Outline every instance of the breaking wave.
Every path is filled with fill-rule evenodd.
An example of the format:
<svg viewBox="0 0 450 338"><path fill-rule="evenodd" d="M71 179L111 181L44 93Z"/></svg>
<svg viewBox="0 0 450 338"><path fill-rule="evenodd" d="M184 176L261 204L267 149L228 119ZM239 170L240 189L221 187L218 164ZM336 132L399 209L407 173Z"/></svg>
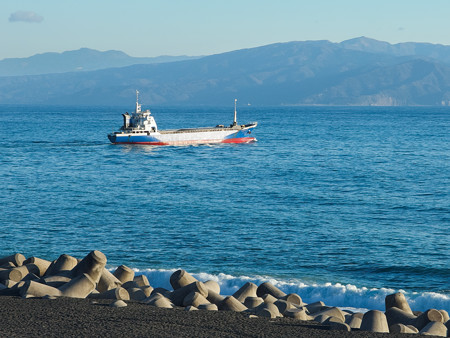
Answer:
<svg viewBox="0 0 450 338"><path fill-rule="evenodd" d="M212 280L216 281L221 286L221 295L231 295L247 282L252 282L258 285L264 282L268 281L286 293L297 293L305 303L310 303L318 301L322 301L327 305L356 309L362 312L372 309L384 311L385 305L385 296L399 291L404 293L412 309L416 311L424 311L431 308L438 309L442 309L450 312L450 294L446 294L433 292L409 292L402 290L397 290L386 288L375 288L359 287L349 284L345 285L338 283L310 284L306 284L300 281L285 281L263 276L234 276L225 274L191 273L194 277L201 281ZM142 274L146 275L153 287L163 287L167 289L172 289L170 283L170 276L176 269L167 270L149 269L134 269L137 275Z"/></svg>

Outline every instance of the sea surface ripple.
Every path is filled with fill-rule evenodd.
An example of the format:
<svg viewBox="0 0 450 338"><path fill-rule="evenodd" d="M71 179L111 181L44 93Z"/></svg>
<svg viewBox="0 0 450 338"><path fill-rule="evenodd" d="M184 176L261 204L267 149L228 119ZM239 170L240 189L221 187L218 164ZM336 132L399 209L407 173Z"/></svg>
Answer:
<svg viewBox="0 0 450 338"><path fill-rule="evenodd" d="M0 106L0 126L3 136L0 140L0 206L0 256L17 252L55 260L62 252L80 257L95 249L104 251L111 267L124 264L143 271L169 271L176 268L183 268L193 273L273 280L298 287L347 285L358 290L384 289L403 290L412 294L442 296L450 311L450 188L450 113L447 107L244 107L238 110L239 122L259 121L255 133L258 141L252 144L163 147L110 145L106 137L107 133L120 128L122 109L117 107L78 107ZM232 108L178 108L156 107L151 109L160 129L214 125L232 120Z"/></svg>

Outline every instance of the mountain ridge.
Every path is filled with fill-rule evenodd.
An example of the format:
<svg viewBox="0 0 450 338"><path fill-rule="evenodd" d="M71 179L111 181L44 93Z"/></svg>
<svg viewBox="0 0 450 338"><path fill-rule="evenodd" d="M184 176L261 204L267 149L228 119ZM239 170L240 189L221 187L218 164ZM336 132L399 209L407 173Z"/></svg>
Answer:
<svg viewBox="0 0 450 338"><path fill-rule="evenodd" d="M361 37L338 43L327 41L298 41L273 44L206 56L200 58L167 63L140 64L90 71L0 78L0 103L115 105L129 104L133 99L135 89L139 89L143 102L152 105L226 105L237 97L255 105L448 105L450 98L450 63L442 51L450 50L449 46L427 44L407 45L398 44L394 45L371 39Z"/></svg>

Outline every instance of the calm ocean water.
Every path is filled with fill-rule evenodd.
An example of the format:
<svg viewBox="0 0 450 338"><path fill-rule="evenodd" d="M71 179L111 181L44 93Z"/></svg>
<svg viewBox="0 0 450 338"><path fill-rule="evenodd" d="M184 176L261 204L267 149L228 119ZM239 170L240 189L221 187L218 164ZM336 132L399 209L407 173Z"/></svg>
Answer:
<svg viewBox="0 0 450 338"><path fill-rule="evenodd" d="M298 292L306 302L322 300L331 305L383 309L385 294L404 289L414 309L442 308L450 311L450 109L422 107L405 108L379 107L247 107L238 110L238 120L242 122L259 121L255 132L258 142L252 144L173 147L123 146L109 144L106 134L121 126L121 115L126 108L84 107L0 106L0 126L3 136L0 140L0 206L0 256L17 252L54 260L64 252L81 258L93 249L102 250L107 256L110 269L122 263L148 275L154 286L167 286L172 269L183 268L201 278L218 280L225 291L232 292L246 281L270 280L287 292ZM155 108L151 109L161 129L183 127L209 126L232 121L233 108Z"/></svg>

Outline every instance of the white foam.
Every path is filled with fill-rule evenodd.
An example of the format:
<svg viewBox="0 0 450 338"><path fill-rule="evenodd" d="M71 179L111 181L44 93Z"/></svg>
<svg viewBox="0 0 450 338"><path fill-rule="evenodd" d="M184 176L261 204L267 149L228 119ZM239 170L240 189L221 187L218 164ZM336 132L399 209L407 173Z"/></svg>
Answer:
<svg viewBox="0 0 450 338"><path fill-rule="evenodd" d="M234 276L221 273L219 274L210 274L202 272L203 273L190 273L200 281L213 280L219 283L222 295L231 295L247 282L252 282L258 285L264 282L268 281L279 288L286 293L298 293L306 304L318 301L322 301L327 305L345 308L355 311L364 312L370 309L383 311L385 307L385 297L390 294L397 292L403 292L412 309L416 311L424 311L431 308L438 309L442 309L450 312L450 295L432 292L407 292L403 290L397 290L385 288L373 288L359 287L350 284L344 285L339 283L311 284L306 284L298 280L287 281L279 280L265 276ZM162 287L171 290L170 279L171 274L177 269L166 270L146 269L140 270L135 268L136 274L143 274L147 276L150 282L153 287Z"/></svg>

